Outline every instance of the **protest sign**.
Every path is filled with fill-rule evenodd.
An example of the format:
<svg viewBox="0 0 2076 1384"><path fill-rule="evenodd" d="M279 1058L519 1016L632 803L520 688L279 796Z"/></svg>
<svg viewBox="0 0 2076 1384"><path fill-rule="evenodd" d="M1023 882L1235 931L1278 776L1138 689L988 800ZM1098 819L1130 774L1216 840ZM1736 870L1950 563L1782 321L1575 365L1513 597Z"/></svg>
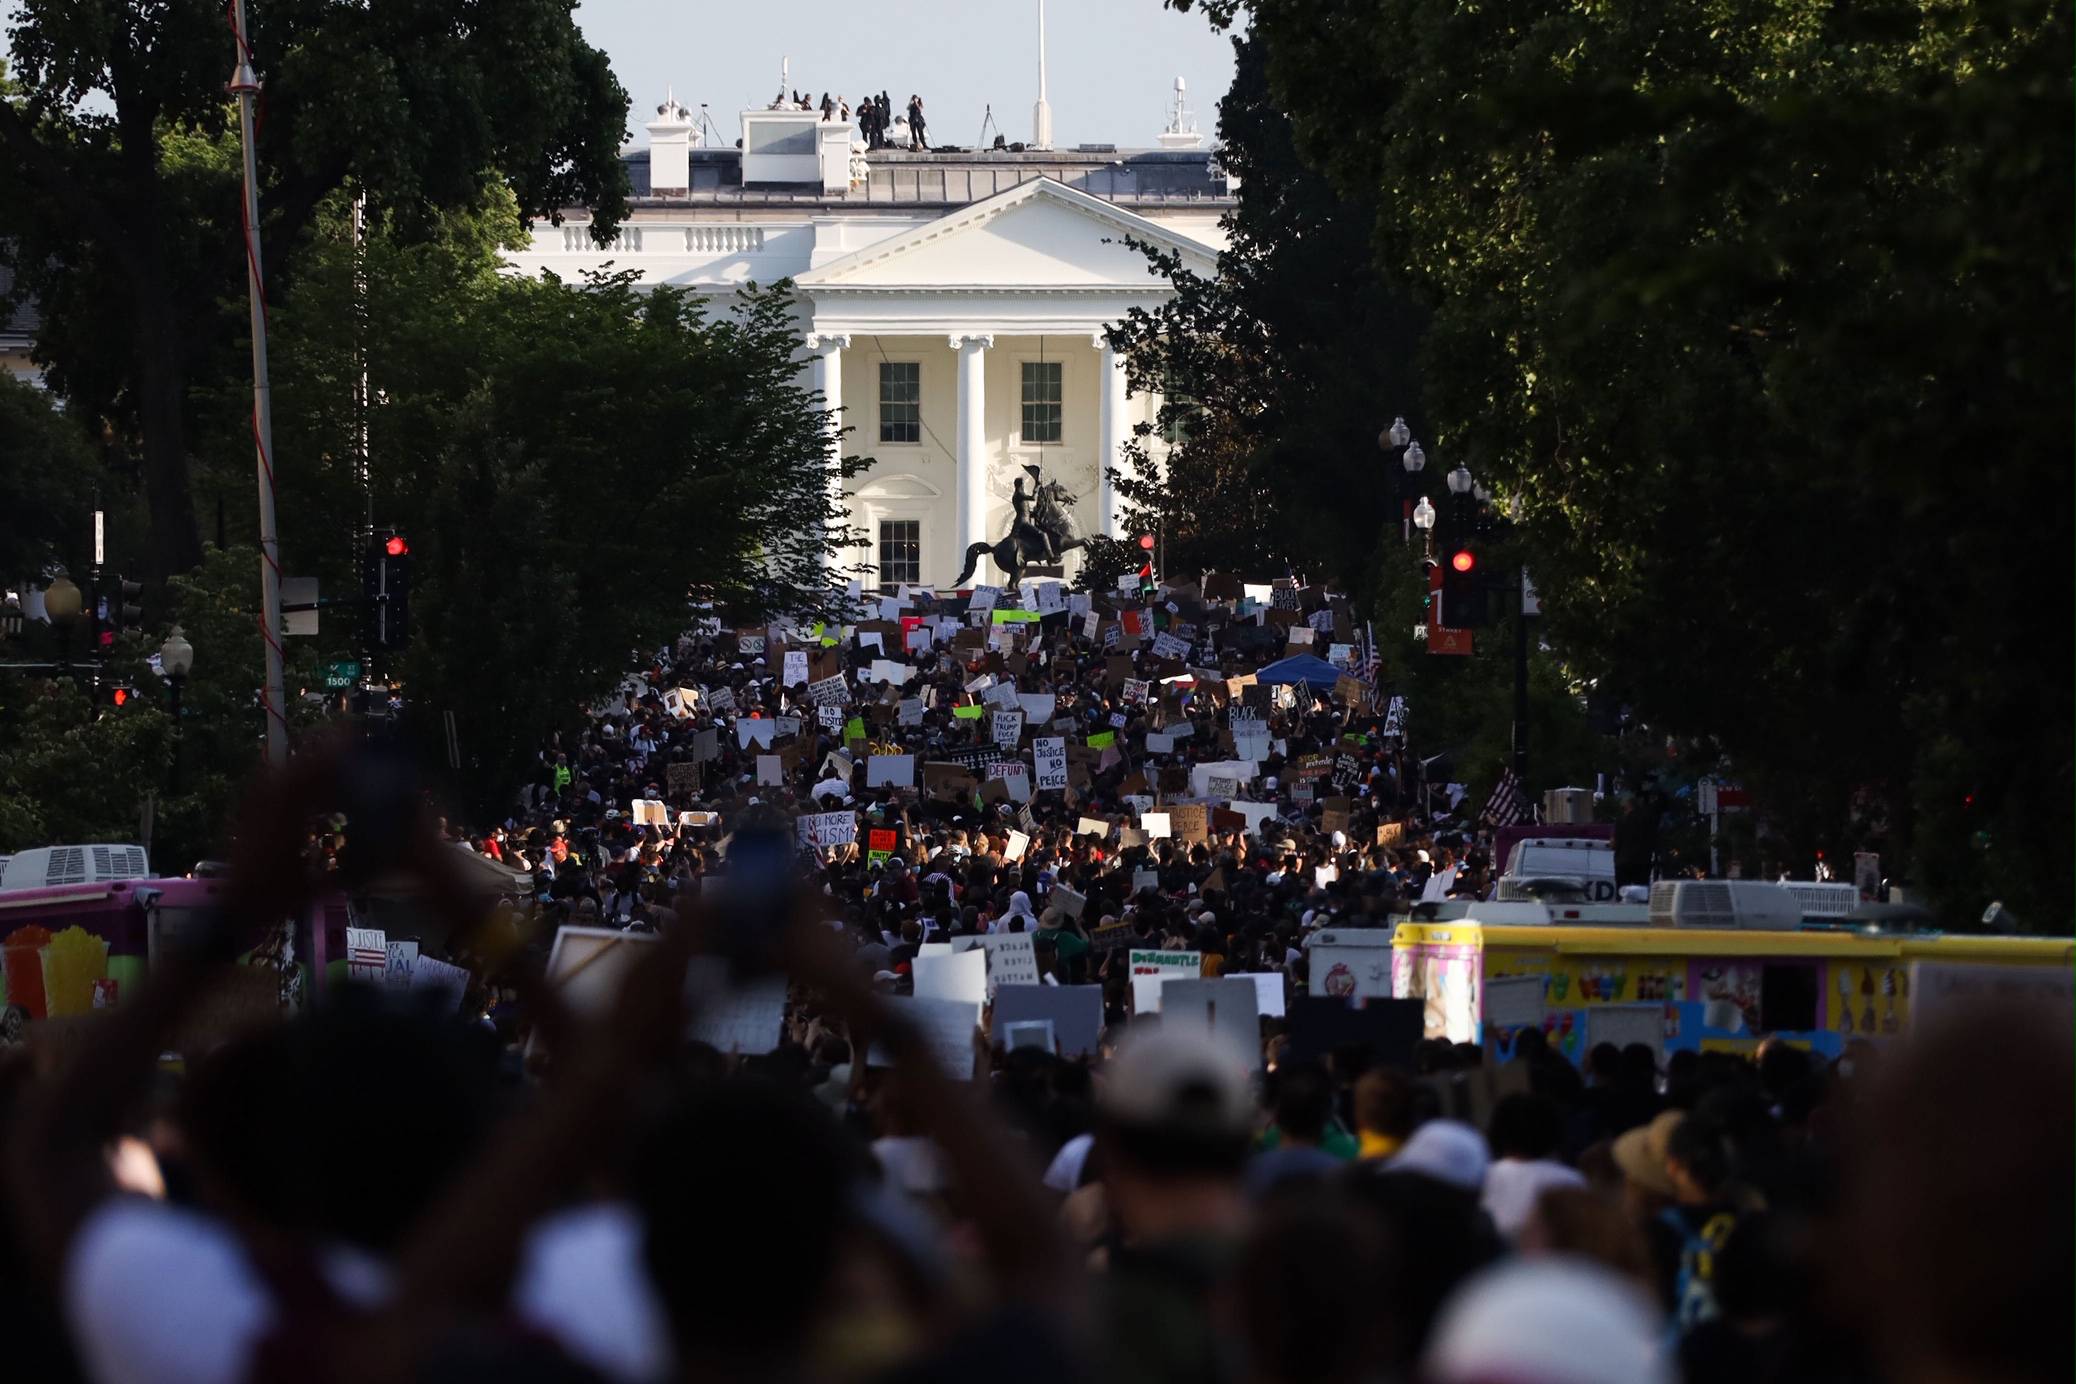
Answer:
<svg viewBox="0 0 2076 1384"><path fill-rule="evenodd" d="M990 718L990 738L992 743L1007 750L1014 751L1020 742L1024 719L1021 710L1009 711L995 711Z"/></svg>
<svg viewBox="0 0 2076 1384"><path fill-rule="evenodd" d="M982 1007L979 1003L898 995L886 997L883 1002L894 1016L909 1023L918 1031L931 1057L949 1077L962 1081L973 1079L976 1060L974 1036L980 1021ZM891 1056L881 1044L875 1043L867 1053L868 1066L887 1067L894 1065Z"/></svg>
<svg viewBox="0 0 2076 1384"><path fill-rule="evenodd" d="M1234 1051L1250 1067L1259 1066L1261 1051L1257 987L1249 977L1239 976L1227 978L1199 979L1162 977L1158 993L1161 1028L1182 1027L1207 1029L1216 1040Z"/></svg>
<svg viewBox="0 0 2076 1384"><path fill-rule="evenodd" d="M941 955L916 956L912 962L914 994L919 997L963 1001L978 1005L987 998L987 952L975 948Z"/></svg>
<svg viewBox="0 0 2076 1384"><path fill-rule="evenodd" d="M778 754L756 755L756 782L762 786L782 786L785 780L782 760Z"/></svg>
<svg viewBox="0 0 2076 1384"><path fill-rule="evenodd" d="M349 980L381 984L387 969L387 939L383 930L348 927L346 931L347 975Z"/></svg>
<svg viewBox="0 0 2076 1384"><path fill-rule="evenodd" d="M897 724L902 727L919 727L923 724L925 707L922 698L905 698L900 701L898 709Z"/></svg>
<svg viewBox="0 0 2076 1384"><path fill-rule="evenodd" d="M1201 953L1194 951L1131 950L1128 954L1134 1013L1159 1012L1161 984L1167 979L1192 979L1201 976Z"/></svg>
<svg viewBox="0 0 2076 1384"><path fill-rule="evenodd" d="M891 855L896 847L898 835L894 830L881 828L869 829L867 835L867 860L869 865L883 864Z"/></svg>
<svg viewBox="0 0 2076 1384"><path fill-rule="evenodd" d="M1208 841L1209 835L1208 807L1203 803L1178 803L1169 805L1168 814L1173 835L1188 843L1202 843Z"/></svg>
<svg viewBox="0 0 2076 1384"><path fill-rule="evenodd" d="M743 717L734 722L739 748L748 748L752 743L765 748L770 748L776 739L777 727L774 719Z"/></svg>
<svg viewBox="0 0 2076 1384"><path fill-rule="evenodd" d="M1009 800L1020 804L1029 802L1032 790L1029 767L1020 760L1004 760L988 765L988 781L1003 783Z"/></svg>
<svg viewBox="0 0 2076 1384"><path fill-rule="evenodd" d="M1107 838L1110 832L1110 823L1103 819L1079 816L1074 834Z"/></svg>
<svg viewBox="0 0 2076 1384"><path fill-rule="evenodd" d="M881 658L873 660L866 679L873 684L905 685L914 677L915 669L904 662Z"/></svg>
<svg viewBox="0 0 2076 1384"><path fill-rule="evenodd" d="M868 759L867 772L867 787L913 787L915 783L915 759L912 754L896 755L873 755Z"/></svg>
<svg viewBox="0 0 2076 1384"><path fill-rule="evenodd" d="M1149 731L1145 737L1144 750L1148 755L1173 753L1176 743L1175 738L1169 734Z"/></svg>
<svg viewBox="0 0 2076 1384"><path fill-rule="evenodd" d="M810 681L809 672L809 655L806 649L788 649L782 656L782 684L789 688L799 686Z"/></svg>
<svg viewBox="0 0 2076 1384"><path fill-rule="evenodd" d="M962 943L976 944L985 951L988 995L992 996L1001 985L1038 985L1040 981L1035 954L1034 933L1015 933L990 934L975 938L953 938L954 951L962 950Z"/></svg>
<svg viewBox="0 0 2076 1384"><path fill-rule="evenodd" d="M1079 919L1085 915L1087 899L1084 895L1064 885L1055 884L1048 898L1050 904L1058 909L1070 918Z"/></svg>
<svg viewBox="0 0 2076 1384"><path fill-rule="evenodd" d="M1098 985L1052 986L1038 984L1010 984L996 988L992 1018L996 1042L1004 1044L1005 1025L1049 1020L1053 1027L1059 1056L1070 1058L1098 1053L1103 1019L1102 987Z"/></svg>
<svg viewBox="0 0 2076 1384"><path fill-rule="evenodd" d="M1263 1017L1284 1017L1286 1013L1286 978L1281 972L1247 972L1238 977L1253 982L1256 987L1256 1004L1258 1014Z"/></svg>
<svg viewBox="0 0 2076 1384"><path fill-rule="evenodd" d="M719 758L719 747L718 730L709 726L696 732L693 741L693 753L695 762L709 762Z"/></svg>
<svg viewBox="0 0 2076 1384"><path fill-rule="evenodd" d="M741 981L732 981L726 960L696 956L687 963L686 992L689 1015L688 1040L707 1044L725 1055L762 1055L776 1050L782 1039L786 990L784 977L771 977Z"/></svg>
<svg viewBox="0 0 2076 1384"><path fill-rule="evenodd" d="M1062 737L1035 737L1033 743L1034 769L1034 787L1038 790L1065 790L1068 780L1066 742Z"/></svg>
<svg viewBox="0 0 2076 1384"><path fill-rule="evenodd" d="M413 994L431 996L430 1004L443 1014L459 1013L474 976L466 968L435 958L419 955L411 966L410 989Z"/></svg>
<svg viewBox="0 0 2076 1384"><path fill-rule="evenodd" d="M666 712L674 719L683 720L693 715L698 697L697 690L680 687L666 691L663 701Z"/></svg>
<svg viewBox="0 0 2076 1384"><path fill-rule="evenodd" d="M803 815L796 821L800 844L816 848L824 848L856 843L856 813L850 810Z"/></svg>
<svg viewBox="0 0 2076 1384"><path fill-rule="evenodd" d="M705 699L708 709L718 715L734 712L737 707L733 690L725 685L708 690Z"/></svg>
<svg viewBox="0 0 2076 1384"><path fill-rule="evenodd" d="M385 987L392 990L401 990L410 988L414 968L420 954L420 943L410 938L386 941L386 963L384 977Z"/></svg>
<svg viewBox="0 0 2076 1384"><path fill-rule="evenodd" d="M818 707L841 707L847 704L849 697L847 685L842 675L838 674L809 682L808 691L811 702Z"/></svg>
<svg viewBox="0 0 2076 1384"><path fill-rule="evenodd" d="M1003 853L1005 861L1012 863L1020 861L1028 849L1031 837L1021 830L1011 830Z"/></svg>
<svg viewBox="0 0 2076 1384"><path fill-rule="evenodd" d="M1220 802L1227 802L1239 796L1244 788L1244 780L1225 776L1211 776L1208 781L1208 797Z"/></svg>
<svg viewBox="0 0 2076 1384"><path fill-rule="evenodd" d="M1150 839L1170 839L1173 835L1170 812L1141 812L1140 817L1140 825Z"/></svg>
<svg viewBox="0 0 2076 1384"><path fill-rule="evenodd" d="M802 721L799 716L781 715L774 718L777 738L783 739L799 735L802 728Z"/></svg>

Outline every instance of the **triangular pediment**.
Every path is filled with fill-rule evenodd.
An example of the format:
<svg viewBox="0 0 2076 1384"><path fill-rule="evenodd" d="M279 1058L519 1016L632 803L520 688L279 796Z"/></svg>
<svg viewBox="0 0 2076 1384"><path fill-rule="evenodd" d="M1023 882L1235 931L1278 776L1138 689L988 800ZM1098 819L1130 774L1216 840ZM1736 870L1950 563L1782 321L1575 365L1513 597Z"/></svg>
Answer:
<svg viewBox="0 0 2076 1384"><path fill-rule="evenodd" d="M803 288L1143 288L1156 278L1145 255L1127 241L1146 242L1181 255L1184 265L1208 277L1216 271L1215 250L1150 220L1049 179L1036 179L924 225L851 253L799 277Z"/></svg>

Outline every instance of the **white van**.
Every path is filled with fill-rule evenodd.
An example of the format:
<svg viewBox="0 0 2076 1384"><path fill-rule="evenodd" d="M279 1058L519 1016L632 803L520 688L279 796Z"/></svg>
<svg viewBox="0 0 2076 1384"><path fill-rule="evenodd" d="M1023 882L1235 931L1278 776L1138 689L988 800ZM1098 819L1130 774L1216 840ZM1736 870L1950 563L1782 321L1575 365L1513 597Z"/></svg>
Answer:
<svg viewBox="0 0 2076 1384"><path fill-rule="evenodd" d="M1509 857L1505 873L1498 879L1495 897L1502 900L1540 899L1546 902L1613 903L1618 899L1612 843L1598 839L1566 837L1529 837L1516 843Z"/></svg>

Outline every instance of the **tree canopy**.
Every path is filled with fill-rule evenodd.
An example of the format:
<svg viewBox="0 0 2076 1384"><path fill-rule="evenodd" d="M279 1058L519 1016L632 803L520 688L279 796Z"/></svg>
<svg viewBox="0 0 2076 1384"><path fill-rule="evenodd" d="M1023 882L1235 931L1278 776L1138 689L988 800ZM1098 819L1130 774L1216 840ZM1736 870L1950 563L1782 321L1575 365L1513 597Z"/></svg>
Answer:
<svg viewBox="0 0 2076 1384"><path fill-rule="evenodd" d="M20 0L7 33L12 62L0 98L0 255L16 274L15 294L36 298L44 316L36 350L52 385L78 413L111 422L147 495L160 574L185 571L201 559L192 489L189 386L233 379L245 368L243 214L234 108L223 92L235 58L225 7L216 0ZM626 181L618 157L629 102L602 53L583 40L568 0L433 1L373 6L342 0L255 0L250 13L250 53L263 84L258 123L262 256L273 297L293 280L298 253L326 201L348 184L400 234L431 228L443 211L477 206L493 186L508 189L523 216L550 216L579 203L593 209L593 234L607 237L626 209Z"/></svg>
<svg viewBox="0 0 2076 1384"><path fill-rule="evenodd" d="M1432 314L1418 359L1433 440L1522 505L1522 538L1559 645L1661 730L1713 740L1752 783L1794 858L1871 846L1955 907L1999 896L2039 922L2066 927L2070 893L2069 509L2071 95L2067 7L2017 0L1941 5L1892 0L1844 6L1762 3L1468 6L1437 0L1379 6L1357 0L1170 0L1226 24L1245 20L1305 163L1372 208L1369 260Z"/></svg>

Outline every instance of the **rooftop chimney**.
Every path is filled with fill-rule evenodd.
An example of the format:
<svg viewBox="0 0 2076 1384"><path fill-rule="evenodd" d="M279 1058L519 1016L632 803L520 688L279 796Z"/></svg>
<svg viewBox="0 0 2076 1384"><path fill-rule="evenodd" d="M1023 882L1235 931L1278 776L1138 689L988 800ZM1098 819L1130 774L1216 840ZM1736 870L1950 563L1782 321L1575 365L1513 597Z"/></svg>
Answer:
<svg viewBox="0 0 2076 1384"><path fill-rule="evenodd" d="M693 123L689 112L675 100L672 92L657 109L657 118L646 126L650 139L650 195L689 191L689 151L695 141Z"/></svg>

